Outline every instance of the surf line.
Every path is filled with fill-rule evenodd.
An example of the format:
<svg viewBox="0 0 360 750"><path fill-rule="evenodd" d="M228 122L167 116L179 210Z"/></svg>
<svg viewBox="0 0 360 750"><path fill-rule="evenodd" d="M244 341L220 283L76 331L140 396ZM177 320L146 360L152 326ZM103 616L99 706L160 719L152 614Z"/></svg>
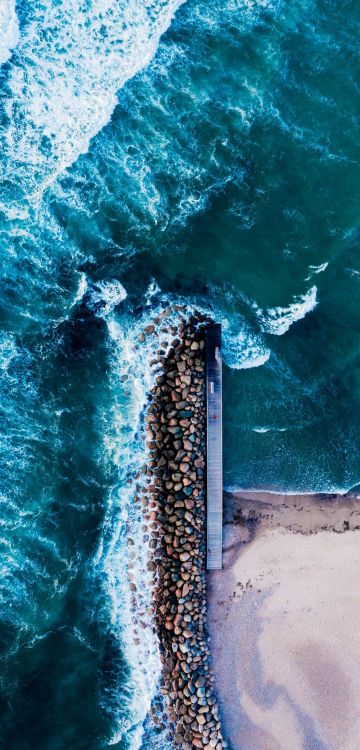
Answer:
<svg viewBox="0 0 360 750"><path fill-rule="evenodd" d="M145 518L149 525L150 535L149 568L153 574L153 590L154 614L159 641L162 667L162 680L160 691L163 696L170 734L175 747L185 750L208 748L219 750L228 747L222 733L218 706L214 692L214 684L206 622L206 346L206 328L211 321L196 313L188 319L182 320L165 356L161 357L162 369L151 391L149 405L145 419L145 429L148 460L143 470L143 495L146 499ZM145 333L151 334L151 325Z"/></svg>

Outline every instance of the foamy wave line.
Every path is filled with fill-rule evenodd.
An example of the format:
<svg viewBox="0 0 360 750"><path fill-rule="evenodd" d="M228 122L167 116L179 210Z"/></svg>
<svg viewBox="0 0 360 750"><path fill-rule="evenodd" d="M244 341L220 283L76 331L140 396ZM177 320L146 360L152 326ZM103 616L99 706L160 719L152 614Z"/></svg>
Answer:
<svg viewBox="0 0 360 750"><path fill-rule="evenodd" d="M148 571L149 546L144 529L144 516L141 504L135 501L141 481L141 470L147 459L145 446L141 436L141 426L148 395L161 366L156 364L158 347L166 351L182 318L187 318L197 310L218 320L222 320L224 333L224 349L230 366L243 367L247 356L252 363L247 366L258 366L260 353L249 334L240 337L240 319L235 319L231 325L218 310L208 309L174 295L163 295L154 281L146 292L143 316L137 319L123 310L119 318L115 308L119 301L118 284L102 284L106 299L103 306L99 298L100 284L96 290L90 290L89 306L100 305L98 313L107 321L111 363L111 385L114 396L112 429L104 423L104 446L110 460L118 468L118 481L109 498L102 539L95 562L98 569L102 571L110 605L111 629L121 642L129 664L131 675L128 686L131 697L126 718L119 712L116 730L109 744L115 744L125 736L132 741L132 750L140 749L144 731L144 721L148 718L152 700L157 694L161 672L159 648L152 612L152 573ZM151 739L153 749L167 746L166 736L156 734ZM143 340L143 330L157 320L154 331ZM86 288L82 278L80 284L82 291ZM147 303L150 297L152 303L151 308ZM263 358L268 353L262 351Z"/></svg>
<svg viewBox="0 0 360 750"><path fill-rule="evenodd" d="M278 307L265 310L260 309L256 304L253 305L256 315L264 332L280 336L287 332L292 324L300 320L313 310L317 304L317 287L313 286L308 292L295 298L294 302L287 307Z"/></svg>
<svg viewBox="0 0 360 750"><path fill-rule="evenodd" d="M327 261L317 266L315 265L310 265L309 268L310 273L309 274L305 279L305 281L309 281L315 275L322 273L328 268L329 262Z"/></svg>
<svg viewBox="0 0 360 750"><path fill-rule="evenodd" d="M13 50L18 42L19 36L19 24L16 12L16 0L0 0L0 65L10 59Z"/></svg>
<svg viewBox="0 0 360 750"><path fill-rule="evenodd" d="M74 297L73 301L70 306L71 308L75 306L82 301L87 291L88 285L87 278L85 273L79 273L79 281L77 290Z"/></svg>
<svg viewBox="0 0 360 750"><path fill-rule="evenodd" d="M124 737L131 741L132 750L137 750L141 747L144 731L144 720L148 718L152 700L157 693L161 672L159 648L152 611L152 573L148 569L149 554L148 535L144 531L145 520L141 503L135 501L139 493L138 485L141 481L141 471L147 457L145 446L140 429L148 395L160 366L150 366L150 361L158 359L157 350L164 339L169 347L172 336L161 330L164 326L176 329L179 322L179 311L174 311L167 316L163 326L159 323L158 329L140 344L139 337L157 314L162 314L165 305L161 305L157 311L147 309L144 315L135 323L131 315L120 324L115 313L104 312L103 316L107 323L111 358L111 378L112 392L116 395L113 407L113 423L111 432L105 427L104 445L110 459L118 468L118 482L109 498L102 541L97 554L96 564L103 573L110 606L111 629L121 642L130 670L130 678L127 685L128 692L131 696L126 717L119 711L116 730L109 744L116 744ZM152 738L153 749L166 746L166 739L158 734Z"/></svg>
<svg viewBox="0 0 360 750"><path fill-rule="evenodd" d="M256 494L262 494L264 493L272 495L293 496L306 496L329 495L335 494L341 496L347 495L351 490L351 488L347 489L335 487L320 488L317 490L302 490L300 491L296 489L292 490L271 489L266 487L260 489L256 488L245 488L235 484L228 485L224 488L226 492L231 493L250 492ZM331 502L330 497L328 502Z"/></svg>
<svg viewBox="0 0 360 750"><path fill-rule="evenodd" d="M2 147L6 154L6 171L21 181L21 187L30 199L39 200L44 190L82 154L88 151L91 140L109 121L117 102L117 93L129 79L149 64L157 49L161 35L167 30L177 9L186 0L97 0L81 5L75 0L65 0L61 4L47 3L35 3L29 9L29 17L19 44L20 55L11 68L8 84L13 96L6 104L10 124L5 132Z"/></svg>
<svg viewBox="0 0 360 750"><path fill-rule="evenodd" d="M222 324L222 353L225 364L232 369L248 369L262 366L269 360L271 352L269 348L265 346L260 336L251 331L243 318L238 313L232 313L228 318L221 306L217 305L208 306L194 303L185 305L192 315L196 309L205 316L209 316Z"/></svg>
<svg viewBox="0 0 360 750"><path fill-rule="evenodd" d="M252 432L253 431L257 433L266 433L270 431L273 432L285 432L289 429L287 428L269 427L267 428L263 427L260 427L256 428L252 428Z"/></svg>

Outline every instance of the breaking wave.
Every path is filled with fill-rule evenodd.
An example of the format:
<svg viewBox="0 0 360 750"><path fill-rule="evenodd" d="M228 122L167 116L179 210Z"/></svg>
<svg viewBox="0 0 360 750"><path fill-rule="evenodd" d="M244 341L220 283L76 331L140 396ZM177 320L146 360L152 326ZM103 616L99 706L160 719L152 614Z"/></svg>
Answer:
<svg viewBox="0 0 360 750"><path fill-rule="evenodd" d="M308 292L295 298L293 303L286 307L281 307L271 308L267 310L263 310L254 305L254 309L262 329L264 332L280 336L287 332L294 323L302 319L316 307L317 303L317 287L313 286Z"/></svg>
<svg viewBox="0 0 360 750"><path fill-rule="evenodd" d="M31 0L27 5L23 31L18 46L19 53L12 64L7 80L7 96L3 104L4 111L9 123L1 140L3 180L12 175L3 206L4 212L14 211L14 189L18 204L28 199L37 201L47 187L82 154L88 151L91 139L108 123L117 102L117 93L123 84L149 63L157 48L160 37L168 27L176 10L184 0L105 0L97 0L81 5L74 0L67 0L62 3L41 3ZM7 49L14 40L16 24L14 20L9 27ZM9 4L7 18L12 18Z"/></svg>

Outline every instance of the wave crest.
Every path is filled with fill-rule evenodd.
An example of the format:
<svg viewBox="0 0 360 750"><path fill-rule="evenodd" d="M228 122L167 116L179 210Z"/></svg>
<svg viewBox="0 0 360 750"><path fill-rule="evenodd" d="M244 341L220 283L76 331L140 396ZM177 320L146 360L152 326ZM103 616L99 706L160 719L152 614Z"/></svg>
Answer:
<svg viewBox="0 0 360 750"><path fill-rule="evenodd" d="M254 305L254 309L263 331L275 335L282 335L287 332L292 324L300 320L313 310L317 304L317 287L313 286L306 294L297 296L291 304L287 307L281 307L271 308L265 311Z"/></svg>

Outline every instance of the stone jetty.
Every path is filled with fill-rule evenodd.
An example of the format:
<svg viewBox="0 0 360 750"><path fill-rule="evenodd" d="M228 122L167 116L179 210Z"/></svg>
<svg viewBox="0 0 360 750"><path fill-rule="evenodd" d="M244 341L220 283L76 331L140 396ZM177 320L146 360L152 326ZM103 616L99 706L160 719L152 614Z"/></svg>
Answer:
<svg viewBox="0 0 360 750"><path fill-rule="evenodd" d="M200 316L182 322L165 356L161 356L162 369L156 378L146 417L146 437L149 460L146 468L151 557L148 564L154 575L154 591L155 615L160 644L163 672L163 692L173 740L176 747L186 750L195 748L221 750L227 746L223 740L217 704L213 691L213 679L206 626L205 522L206 434L205 361L205 334L206 320Z"/></svg>

